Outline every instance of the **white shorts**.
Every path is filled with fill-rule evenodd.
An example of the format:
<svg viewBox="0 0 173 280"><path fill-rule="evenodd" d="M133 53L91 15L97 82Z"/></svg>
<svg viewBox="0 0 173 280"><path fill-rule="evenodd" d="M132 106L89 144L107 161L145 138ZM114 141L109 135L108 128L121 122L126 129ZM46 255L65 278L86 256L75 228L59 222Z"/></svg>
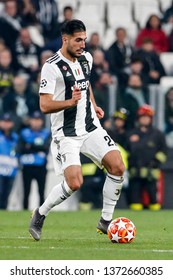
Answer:
<svg viewBox="0 0 173 280"><path fill-rule="evenodd" d="M63 174L64 170L69 166L74 165L81 165L80 157L80 153L82 153L91 159L99 168L103 168L102 164L102 160L105 155L110 151L115 150L120 150L116 144L107 133L103 128L98 128L84 136L68 137L64 137L60 140L53 139L51 145L51 150L53 158L53 162L56 175Z"/></svg>

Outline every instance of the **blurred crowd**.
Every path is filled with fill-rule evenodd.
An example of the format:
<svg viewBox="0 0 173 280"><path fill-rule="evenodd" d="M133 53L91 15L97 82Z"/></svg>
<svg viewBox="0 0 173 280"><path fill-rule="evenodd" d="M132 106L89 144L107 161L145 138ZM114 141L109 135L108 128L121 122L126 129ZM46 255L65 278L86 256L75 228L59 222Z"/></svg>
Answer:
<svg viewBox="0 0 173 280"><path fill-rule="evenodd" d="M144 205L142 195L145 195L141 188L145 187L149 194L148 198L151 208L158 210L160 206L157 196L157 181L160 175L159 170L161 165L166 159L166 134L173 132L173 88L170 88L165 96L165 131L162 132L153 127L154 110L145 106L149 105L149 86L153 84L159 85L161 78L167 75L160 58L160 53L173 51L173 29L167 34L161 25L173 22L173 4L160 16L151 13L144 28L139 28L138 33L133 43L129 40L126 28L120 26L114 30L112 43L105 49L103 41L96 29L86 41L86 50L93 55L93 66L91 76L91 83L97 104L106 112L102 122L103 126L108 130L113 139L120 144L127 164L127 170L125 186L127 197L127 203L134 209L142 209ZM61 27L64 22L74 18L74 11L72 6L65 6L60 17L58 6L58 0L8 0L0 2L1 6L0 19L0 138L2 145L0 143L0 209L6 209L10 192L18 169L22 170L24 195L23 208L28 209L28 200L32 179L37 180L41 204L43 202L45 189L47 156L49 152L50 130L45 118L40 112L38 90L39 85L40 71L45 61L61 47ZM86 186L90 184L90 188L83 187L81 194L81 204L90 203L96 208L100 206L101 189L99 194L93 189L89 192L92 186L100 185L105 174L94 168L91 175L86 171ZM116 90L116 111L110 115L108 103L109 95L109 86L116 80L117 85ZM151 157L141 159L143 152L147 156L148 152ZM86 158L82 158L82 165L87 164ZM143 108L144 112L140 115L139 108ZM16 161L17 156L19 160L19 167ZM59 18L64 18L60 22Z"/></svg>

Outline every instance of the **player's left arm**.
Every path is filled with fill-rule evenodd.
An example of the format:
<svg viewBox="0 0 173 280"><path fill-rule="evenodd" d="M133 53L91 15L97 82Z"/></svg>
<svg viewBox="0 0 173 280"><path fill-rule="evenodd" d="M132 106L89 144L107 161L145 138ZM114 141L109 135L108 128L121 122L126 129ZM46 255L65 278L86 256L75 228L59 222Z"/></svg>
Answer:
<svg viewBox="0 0 173 280"><path fill-rule="evenodd" d="M95 100L93 92L91 85L89 86L90 98L92 103L94 107L96 114L99 119L102 119L104 116L104 111L98 106L97 105L95 101Z"/></svg>

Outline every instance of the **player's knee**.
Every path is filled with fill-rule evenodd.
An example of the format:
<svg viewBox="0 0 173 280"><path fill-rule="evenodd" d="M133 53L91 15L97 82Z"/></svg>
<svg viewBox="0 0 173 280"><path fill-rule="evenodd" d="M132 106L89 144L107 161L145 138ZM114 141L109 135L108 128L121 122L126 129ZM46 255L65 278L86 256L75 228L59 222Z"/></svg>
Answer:
<svg viewBox="0 0 173 280"><path fill-rule="evenodd" d="M125 166L123 162L122 161L120 165L119 163L119 166L117 168L117 176L123 176L123 175L125 171Z"/></svg>
<svg viewBox="0 0 173 280"><path fill-rule="evenodd" d="M83 179L81 178L74 178L69 182L69 186L73 191L77 191L79 188L80 190L80 188L83 183Z"/></svg>
<svg viewBox="0 0 173 280"><path fill-rule="evenodd" d="M123 162L119 162L119 164L111 165L108 170L109 173L116 176L123 176L123 175L125 171L125 166Z"/></svg>
<svg viewBox="0 0 173 280"><path fill-rule="evenodd" d="M68 185L73 191L77 191L80 188L83 183L83 179L82 172L80 167L78 168L68 167L68 169L66 169L64 175L65 173L65 178Z"/></svg>

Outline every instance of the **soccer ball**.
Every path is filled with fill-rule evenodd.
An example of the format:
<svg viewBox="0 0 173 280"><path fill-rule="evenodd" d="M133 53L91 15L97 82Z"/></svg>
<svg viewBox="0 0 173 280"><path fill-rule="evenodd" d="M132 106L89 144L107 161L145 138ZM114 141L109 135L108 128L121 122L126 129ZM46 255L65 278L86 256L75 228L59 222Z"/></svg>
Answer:
<svg viewBox="0 0 173 280"><path fill-rule="evenodd" d="M134 239L136 235L136 228L132 221L129 219L125 217L119 217L113 220L112 220L108 227L107 234L108 232L108 238L114 243L131 243Z"/></svg>

